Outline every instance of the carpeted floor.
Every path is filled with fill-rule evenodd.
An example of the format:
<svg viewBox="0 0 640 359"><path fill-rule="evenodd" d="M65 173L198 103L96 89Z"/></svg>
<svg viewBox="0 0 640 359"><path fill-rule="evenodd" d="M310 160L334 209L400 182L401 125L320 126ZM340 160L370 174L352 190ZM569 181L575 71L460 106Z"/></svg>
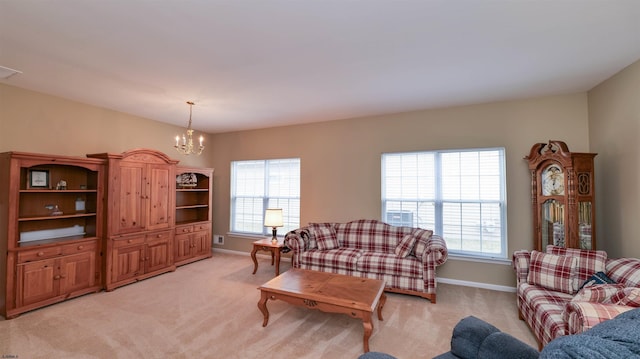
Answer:
<svg viewBox="0 0 640 359"><path fill-rule="evenodd" d="M263 316L256 306L260 295L256 287L275 276L268 257L258 257L260 266L256 274L252 276L253 264L248 256L215 252L213 258L181 267L175 271L107 292L88 295L27 313L11 320L0 320L0 357L25 359L40 358L306 358L356 359L362 352L362 322L339 314L329 314L290 305L280 301L269 301L270 320L267 327L262 327ZM448 350L452 330L456 323L465 316L472 315L488 321L504 331L536 347L535 341L526 324L518 319L514 294L474 288L439 284L437 305L418 297L389 293L381 322L374 315L374 330L370 340L370 350L389 353L401 359L430 358ZM282 260L281 273L290 268L289 260Z"/></svg>

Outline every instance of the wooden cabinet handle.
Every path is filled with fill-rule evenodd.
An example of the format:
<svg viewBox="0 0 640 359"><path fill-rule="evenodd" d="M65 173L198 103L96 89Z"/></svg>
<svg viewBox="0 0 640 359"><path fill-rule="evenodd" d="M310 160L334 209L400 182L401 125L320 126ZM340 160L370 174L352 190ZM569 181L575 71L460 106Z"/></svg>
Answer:
<svg viewBox="0 0 640 359"><path fill-rule="evenodd" d="M131 243L134 241L131 239L130 239L126 242Z"/></svg>
<svg viewBox="0 0 640 359"><path fill-rule="evenodd" d="M41 251L37 253L37 257L38 255L39 257L44 256L44 252Z"/></svg>
<svg viewBox="0 0 640 359"><path fill-rule="evenodd" d="M62 277L60 275L56 275L56 277L55 275L53 279L56 280L58 280Z"/></svg>
<svg viewBox="0 0 640 359"><path fill-rule="evenodd" d="M84 248L84 246L83 245L80 245L76 248L79 250L85 249Z"/></svg>

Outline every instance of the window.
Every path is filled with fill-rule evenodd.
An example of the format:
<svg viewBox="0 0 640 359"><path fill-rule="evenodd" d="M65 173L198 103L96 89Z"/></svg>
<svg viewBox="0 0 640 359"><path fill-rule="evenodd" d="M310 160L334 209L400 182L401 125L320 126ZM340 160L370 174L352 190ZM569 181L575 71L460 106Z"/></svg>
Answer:
<svg viewBox="0 0 640 359"><path fill-rule="evenodd" d="M289 159L235 161L231 163L231 232L264 235L271 235L271 228L264 227L264 216L266 208L283 208L283 222L284 226L278 229L279 235L299 227L300 217L300 158Z"/></svg>
<svg viewBox="0 0 640 359"><path fill-rule="evenodd" d="M504 152L503 148L382 154L382 220L392 225L413 226L430 229L444 238L451 253L470 256L506 258L506 204Z"/></svg>

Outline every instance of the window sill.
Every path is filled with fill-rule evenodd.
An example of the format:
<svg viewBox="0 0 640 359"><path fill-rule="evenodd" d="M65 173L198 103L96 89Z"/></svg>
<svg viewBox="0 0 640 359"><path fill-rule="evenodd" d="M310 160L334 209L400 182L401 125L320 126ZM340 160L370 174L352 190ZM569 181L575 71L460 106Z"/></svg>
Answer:
<svg viewBox="0 0 640 359"><path fill-rule="evenodd" d="M267 235L256 234L239 232L227 232L226 235L239 238L250 239L257 240L255 239L271 238L272 236L271 234ZM277 238L281 239L285 237L282 235L277 235Z"/></svg>
<svg viewBox="0 0 640 359"><path fill-rule="evenodd" d="M493 257L495 258L485 257L481 257L449 253L448 258L449 259L464 261L493 264L508 265L512 265L511 259Z"/></svg>

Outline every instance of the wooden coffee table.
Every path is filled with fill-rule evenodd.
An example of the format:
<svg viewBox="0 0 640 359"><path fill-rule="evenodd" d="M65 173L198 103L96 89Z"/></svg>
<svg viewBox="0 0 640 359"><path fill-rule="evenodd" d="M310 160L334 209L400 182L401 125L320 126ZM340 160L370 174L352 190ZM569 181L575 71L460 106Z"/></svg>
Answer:
<svg viewBox="0 0 640 359"><path fill-rule="evenodd" d="M263 327L268 324L269 314L266 304L269 299L279 299L291 304L319 310L323 312L346 314L354 318L358 318L363 321L364 333L363 341L364 345L364 353L369 351L369 339L373 330L372 317L373 311L377 309L378 320L383 320L381 312L386 300L386 296L384 292L384 281L380 280L362 278L323 272L298 269L293 268L281 275L269 281L258 288L261 292L261 298L258 303L258 307L264 316Z"/></svg>

